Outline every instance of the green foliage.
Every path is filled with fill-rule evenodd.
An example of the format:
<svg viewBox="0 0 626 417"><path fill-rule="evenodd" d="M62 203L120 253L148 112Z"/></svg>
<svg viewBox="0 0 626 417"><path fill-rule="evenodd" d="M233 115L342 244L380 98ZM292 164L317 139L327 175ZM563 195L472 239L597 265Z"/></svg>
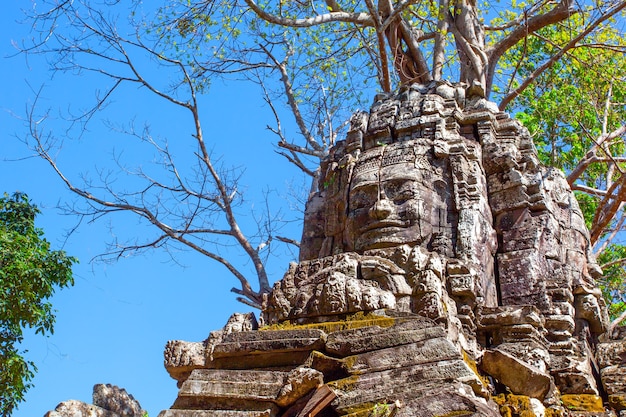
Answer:
<svg viewBox="0 0 626 417"><path fill-rule="evenodd" d="M71 268L76 259L68 256L62 251L54 251L50 249L50 243L43 238L43 231L34 225L35 217L39 211L24 194L17 193L10 197L6 193L0 200L0 379L0 415L9 416L18 403L23 400L25 392L30 388L36 367L31 361L25 360L19 346L23 339L23 328L33 328L36 333L44 335L53 333L54 312L50 303L46 301L56 289L73 285L73 280Z"/></svg>
<svg viewBox="0 0 626 417"><path fill-rule="evenodd" d="M626 272L625 268L626 252L626 246L619 244L611 244L603 251L598 258L599 263L604 266L602 279L599 283L604 295L605 299L611 301L609 305L609 313L612 318L619 316L622 312L626 311Z"/></svg>
<svg viewBox="0 0 626 417"><path fill-rule="evenodd" d="M612 27L600 27L586 40L537 78L536 82L519 96L515 108L517 118L528 128L534 139L543 163L563 169L567 175L574 170L594 146L601 135L614 130L623 124L626 119L626 84L623 79L626 72L626 57L618 46L623 40ZM584 15L570 18L564 25L542 29L538 34L510 51L505 57L509 71L516 71L520 80L532 74L536 64L547 59L585 25ZM626 151L623 138L619 137L596 151L597 161L587 166L574 183L595 190L606 190L610 184L620 181L621 174L626 166L623 161ZM604 277L600 283L613 318L625 309L626 271L620 259L626 258L626 246L614 242L598 255L600 265L610 265L604 268ZM601 207L602 198L592 193L576 192L576 196L585 217L587 227L592 228L594 218ZM620 214L607 227L602 238L606 239L617 225ZM596 246L601 247L602 240ZM512 87L517 86L513 80Z"/></svg>

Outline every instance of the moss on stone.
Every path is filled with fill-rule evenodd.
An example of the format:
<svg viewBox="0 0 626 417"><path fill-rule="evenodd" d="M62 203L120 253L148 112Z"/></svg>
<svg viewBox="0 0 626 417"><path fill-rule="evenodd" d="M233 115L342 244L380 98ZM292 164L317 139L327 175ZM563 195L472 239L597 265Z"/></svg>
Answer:
<svg viewBox="0 0 626 417"><path fill-rule="evenodd" d="M258 330L277 330L318 329L328 333L365 327L376 326L387 328L392 326L396 323L396 319L391 317L380 316L373 313L363 312L356 313L347 315L341 320L329 322L302 324L298 324L287 321L263 327Z"/></svg>
<svg viewBox="0 0 626 417"><path fill-rule="evenodd" d="M509 394L500 394L491 398L500 406L500 412L503 417L535 417L536 415L532 409L530 397L521 395Z"/></svg>
<svg viewBox="0 0 626 417"><path fill-rule="evenodd" d="M349 377L329 382L327 385L331 388L333 388L344 392L348 392L354 389L359 379L359 376L355 375Z"/></svg>
<svg viewBox="0 0 626 417"><path fill-rule="evenodd" d="M477 366L476 361L470 357L468 353L464 350L462 348L462 354L464 362L465 362L468 366L475 374L479 379L484 387L488 387L489 386L489 382L488 378L480 373ZM473 388L475 392L477 390Z"/></svg>
<svg viewBox="0 0 626 417"><path fill-rule="evenodd" d="M356 406L345 408L347 409L341 410L344 412L343 417L371 417L374 410L378 403L370 402L366 402L368 403L363 403Z"/></svg>
<svg viewBox="0 0 626 417"><path fill-rule="evenodd" d="M358 372L354 372L354 370L353 369L358 361L359 357L358 355L354 355L343 358L343 361L345 368L349 370L353 370L353 371L349 373L353 374L358 374Z"/></svg>
<svg viewBox="0 0 626 417"><path fill-rule="evenodd" d="M563 409L550 408L547 408L545 412L545 417L562 417L566 414L565 413Z"/></svg>
<svg viewBox="0 0 626 417"><path fill-rule="evenodd" d="M560 397L564 407L568 409L573 411L596 412L605 412L601 397L595 395L589 394L564 394Z"/></svg>

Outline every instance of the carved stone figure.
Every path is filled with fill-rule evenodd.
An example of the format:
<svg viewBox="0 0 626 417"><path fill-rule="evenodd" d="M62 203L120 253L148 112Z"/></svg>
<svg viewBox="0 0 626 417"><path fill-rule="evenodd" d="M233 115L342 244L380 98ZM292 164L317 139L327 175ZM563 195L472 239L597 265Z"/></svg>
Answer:
<svg viewBox="0 0 626 417"><path fill-rule="evenodd" d="M479 416L613 416L626 414L626 344L606 333L608 316L595 280L601 273L593 258L582 214L562 172L541 166L529 133L470 86L441 83L405 86L397 95L378 95L369 113L354 114L346 140L337 143L322 164L317 188L311 193L306 207L300 255L264 299L259 329L253 317L236 314L222 331L215 332L203 343L169 342L166 349L166 368L179 383L179 398L159 417L250 416Z"/></svg>
<svg viewBox="0 0 626 417"><path fill-rule="evenodd" d="M327 392L306 394L291 408L275 408L277 399L269 399L262 408L264 415L293 415L313 408L324 415L373 415L367 404L385 403L399 416L462 415L504 415L524 398L531 415L566 415L568 408L603 414L602 390L593 353L607 325L606 310L593 278L600 271L592 256L582 214L561 172L541 166L527 130L480 96L457 85L436 84L407 86L397 95L378 95L369 114L355 113L346 140L335 145L322 165L318 188L308 197L299 263L292 265L263 303L262 321L268 326L291 326L289 337L300 341L285 352L284 334L262 329L252 335L237 334L229 346L236 340L268 338L253 368L292 363L307 355L302 364L323 373ZM201 378L201 368L233 367L236 363L214 358L193 372L181 389ZM324 331L325 347L311 348L310 327ZM609 383L613 375L603 383L615 393L624 387ZM162 417L183 415L170 409ZM612 393L613 404L626 399ZM335 340L346 340L344 347L337 348ZM218 343L213 352L221 349L236 354ZM588 405L572 404L582 397ZM363 406L370 414L353 412Z"/></svg>

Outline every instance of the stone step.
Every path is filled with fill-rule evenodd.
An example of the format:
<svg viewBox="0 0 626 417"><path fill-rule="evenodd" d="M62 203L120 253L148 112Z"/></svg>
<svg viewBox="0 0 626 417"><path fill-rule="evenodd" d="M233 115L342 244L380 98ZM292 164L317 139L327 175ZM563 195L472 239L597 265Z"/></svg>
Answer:
<svg viewBox="0 0 626 417"><path fill-rule="evenodd" d="M326 335L323 331L315 329L298 329L294 330L270 330L243 332L237 332L226 335L221 342L215 346L212 352L213 360L209 365L214 368L225 369L248 369L287 366L294 366L302 364L313 350L322 350L324 346Z"/></svg>
<svg viewBox="0 0 626 417"><path fill-rule="evenodd" d="M447 339L443 337L439 337L420 342L388 348L346 357L344 360L344 368L351 374L360 374L410 366L428 363L434 363L447 360L460 359L461 355L457 348Z"/></svg>
<svg viewBox="0 0 626 417"><path fill-rule="evenodd" d="M417 318L399 323L391 327L387 327L371 326L362 328L339 331L329 334L325 348L326 352L342 357L376 350L419 342L429 339L446 336L444 329L433 322L425 318Z"/></svg>
<svg viewBox="0 0 626 417"><path fill-rule="evenodd" d="M387 398L394 398L394 394L402 396L406 392L417 392L423 389L428 389L432 386L445 387L450 381L455 380L478 392L483 389L481 380L467 364L461 359L457 359L417 365L351 376L328 384L335 392L339 398L334 403L338 409L348 409L362 403L375 402Z"/></svg>
<svg viewBox="0 0 626 417"><path fill-rule="evenodd" d="M179 391L178 396L172 408L177 409L188 409L199 410L216 409L233 410L240 409L261 411L273 406L272 401L276 401L289 373L277 371L231 370L197 369L192 372L190 377L182 385Z"/></svg>

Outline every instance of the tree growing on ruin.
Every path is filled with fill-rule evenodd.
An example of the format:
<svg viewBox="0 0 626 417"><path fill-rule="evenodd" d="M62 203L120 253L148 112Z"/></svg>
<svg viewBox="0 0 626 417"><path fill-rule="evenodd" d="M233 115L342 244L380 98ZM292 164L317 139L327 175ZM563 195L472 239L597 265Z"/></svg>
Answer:
<svg viewBox="0 0 626 417"><path fill-rule="evenodd" d="M233 289L243 301L257 307L270 288L262 254L276 234L271 228L271 216L263 219L256 231L242 231L236 209L242 202L242 189L232 171L221 170L208 150L211 139L202 128L202 112L197 98L210 90L210 80L240 78L255 84L276 118L268 127L277 136L277 151L302 171L315 179L316 166L343 133L350 113L369 102L376 92L388 93L406 83L463 82L472 93L496 102L503 111L520 112L542 146L548 162L567 170L572 187L589 203L588 210L593 240L597 248L609 247L622 228L621 214L626 193L622 171L625 127L619 115L624 108L621 92L624 45L623 26L626 1L562 1L507 2L387 0L263 1L247 0L171 1L156 10L145 11L139 2L68 0L39 4L32 15L33 39L22 47L26 53L48 55L53 71L89 73L101 76L103 85L92 107L70 120L74 123L89 123L124 84L136 85L189 114L196 148L194 175L184 176L165 140L161 142L144 130L127 129L130 135L153 148L162 158L163 176L157 178L136 170L137 189L123 190L103 176L98 183L68 177L54 159L56 134L46 131L38 106L31 108L29 142L86 205L72 208L78 215L96 217L122 212L133 214L154 227L155 235L132 242L114 242L111 256L179 243L222 264L238 279L239 286ZM593 96L597 101L588 115L595 124L568 118L570 128L543 134L541 99L551 99L555 110L575 99L587 101ZM616 82L596 94L585 90L584 73L588 65L598 69L601 62L614 62ZM221 255L218 247L233 244L241 249L255 270L247 275L233 260ZM152 76L138 62L144 58L173 77L168 84ZM577 97L567 93L568 79L580 80ZM284 126L288 120L296 126L297 135L288 134ZM562 80L556 94L550 87L554 80ZM122 10L124 19L110 11Z"/></svg>

